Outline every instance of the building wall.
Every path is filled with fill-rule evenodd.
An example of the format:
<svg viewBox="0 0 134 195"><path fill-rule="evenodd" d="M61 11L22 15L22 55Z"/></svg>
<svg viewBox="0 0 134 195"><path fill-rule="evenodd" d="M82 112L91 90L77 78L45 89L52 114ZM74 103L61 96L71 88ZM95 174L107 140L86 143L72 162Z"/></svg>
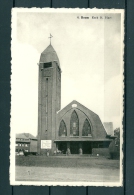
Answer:
<svg viewBox="0 0 134 195"><path fill-rule="evenodd" d="M37 140L33 140L31 139L27 141L18 140L17 138L16 145L16 150L20 151L18 150L24 150L28 152L37 152Z"/></svg>
<svg viewBox="0 0 134 195"><path fill-rule="evenodd" d="M91 126L91 134L93 137L93 133L94 133L92 129L93 129L90 119L82 112L78 109L77 108L73 109L74 108L70 109L63 117L62 116L59 122L58 129L59 129L59 127L60 123L63 119L65 123L67 128L67 136L69 139L70 135L70 125L71 113L72 115L73 111L77 111L76 112L78 116L79 122L79 137L82 137L82 131L84 123L84 122L87 118ZM59 135L59 130L57 132L57 137L59 136L58 133Z"/></svg>
<svg viewBox="0 0 134 195"><path fill-rule="evenodd" d="M17 142L16 144L16 148L18 151L21 150L26 150L27 152L27 149L29 153L30 149L30 141L28 144L26 141L26 143L19 141L21 142ZM27 143L27 147L26 145ZM37 141L36 140L36 142L37 142Z"/></svg>
<svg viewBox="0 0 134 195"><path fill-rule="evenodd" d="M92 151L92 155L98 156L96 155L99 154L99 156L103 156L108 157L110 156L109 149L110 148L93 148Z"/></svg>
<svg viewBox="0 0 134 195"><path fill-rule="evenodd" d="M113 123L111 122L104 122L104 126L108 135L112 135L113 137L114 133L113 128Z"/></svg>
<svg viewBox="0 0 134 195"><path fill-rule="evenodd" d="M30 148L29 152L37 152L37 140L30 140Z"/></svg>
<svg viewBox="0 0 134 195"><path fill-rule="evenodd" d="M56 138L59 139L60 139L59 134L59 126L61 121L64 120L65 123L67 128L67 138L70 139L70 121L72 112L75 110L79 118L79 138L81 141L82 135L82 130L85 119L87 118L91 126L91 135L92 137L88 139L105 139L106 137L106 132L100 119L98 115L94 113L90 110L85 107L76 101L74 101L57 113L57 125ZM77 105L77 107L72 107L72 105Z"/></svg>

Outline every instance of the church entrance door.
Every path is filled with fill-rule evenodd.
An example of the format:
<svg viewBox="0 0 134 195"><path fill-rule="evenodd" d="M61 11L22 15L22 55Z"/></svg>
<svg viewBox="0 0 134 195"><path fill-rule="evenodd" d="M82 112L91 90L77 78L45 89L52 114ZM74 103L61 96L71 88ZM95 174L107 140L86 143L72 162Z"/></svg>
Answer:
<svg viewBox="0 0 134 195"><path fill-rule="evenodd" d="M63 153L61 154L66 154L67 148L67 143L65 142L59 142L58 145L58 150L59 150Z"/></svg>
<svg viewBox="0 0 134 195"><path fill-rule="evenodd" d="M79 143L77 142L70 142L70 148L71 154L79 154Z"/></svg>
<svg viewBox="0 0 134 195"><path fill-rule="evenodd" d="M83 150L83 154L92 154L92 151L91 142L83 142L82 145Z"/></svg>

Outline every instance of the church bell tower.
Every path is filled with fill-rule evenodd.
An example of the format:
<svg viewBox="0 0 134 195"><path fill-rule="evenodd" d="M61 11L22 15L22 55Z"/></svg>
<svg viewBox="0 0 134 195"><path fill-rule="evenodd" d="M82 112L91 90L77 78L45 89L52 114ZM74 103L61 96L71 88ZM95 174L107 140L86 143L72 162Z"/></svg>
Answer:
<svg viewBox="0 0 134 195"><path fill-rule="evenodd" d="M53 154L54 150L56 150L56 146L54 142L56 134L56 115L58 110L60 110L61 104L61 74L60 63L57 55L55 51L50 42L50 44L41 54L39 64L39 81L38 88L38 143L37 150L38 154L42 155L49 151L50 155Z"/></svg>

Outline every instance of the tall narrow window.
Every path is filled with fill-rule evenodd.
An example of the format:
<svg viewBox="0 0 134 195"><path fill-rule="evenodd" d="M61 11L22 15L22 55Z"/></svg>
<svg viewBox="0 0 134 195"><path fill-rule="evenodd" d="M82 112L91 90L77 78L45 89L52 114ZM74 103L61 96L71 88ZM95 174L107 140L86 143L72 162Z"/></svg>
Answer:
<svg viewBox="0 0 134 195"><path fill-rule="evenodd" d="M70 135L73 136L79 136L79 121L78 116L76 112L77 111L73 111L71 116L70 125Z"/></svg>
<svg viewBox="0 0 134 195"><path fill-rule="evenodd" d="M82 132L82 136L91 136L91 127L89 121L86 119L83 126Z"/></svg>
<svg viewBox="0 0 134 195"><path fill-rule="evenodd" d="M65 122L62 120L60 123L59 132L59 136L63 137L67 136L67 130Z"/></svg>
<svg viewBox="0 0 134 195"><path fill-rule="evenodd" d="M48 126L48 78L46 78L46 85L45 94L46 108L46 124L45 129L47 134Z"/></svg>

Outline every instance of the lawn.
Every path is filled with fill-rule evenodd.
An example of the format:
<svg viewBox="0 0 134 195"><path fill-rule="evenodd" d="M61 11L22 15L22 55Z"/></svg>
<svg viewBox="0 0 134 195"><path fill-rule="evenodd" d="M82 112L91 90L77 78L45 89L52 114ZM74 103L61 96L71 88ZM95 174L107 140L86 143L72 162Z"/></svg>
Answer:
<svg viewBox="0 0 134 195"><path fill-rule="evenodd" d="M106 168L119 169L119 160L113 160L100 157L99 158L95 157L81 157L83 156L78 157L70 156L56 157L52 156L48 157L44 156L16 156L16 165L19 166L28 166L45 167L67 167L65 168L72 167L89 167Z"/></svg>
<svg viewBox="0 0 134 195"><path fill-rule="evenodd" d="M93 157L75 157L71 156L57 157L52 156L48 157L42 156L16 156L16 181L55 181L59 182L66 181L75 181L96 182L114 182L119 181L119 160L112 160L100 157L99 158Z"/></svg>

